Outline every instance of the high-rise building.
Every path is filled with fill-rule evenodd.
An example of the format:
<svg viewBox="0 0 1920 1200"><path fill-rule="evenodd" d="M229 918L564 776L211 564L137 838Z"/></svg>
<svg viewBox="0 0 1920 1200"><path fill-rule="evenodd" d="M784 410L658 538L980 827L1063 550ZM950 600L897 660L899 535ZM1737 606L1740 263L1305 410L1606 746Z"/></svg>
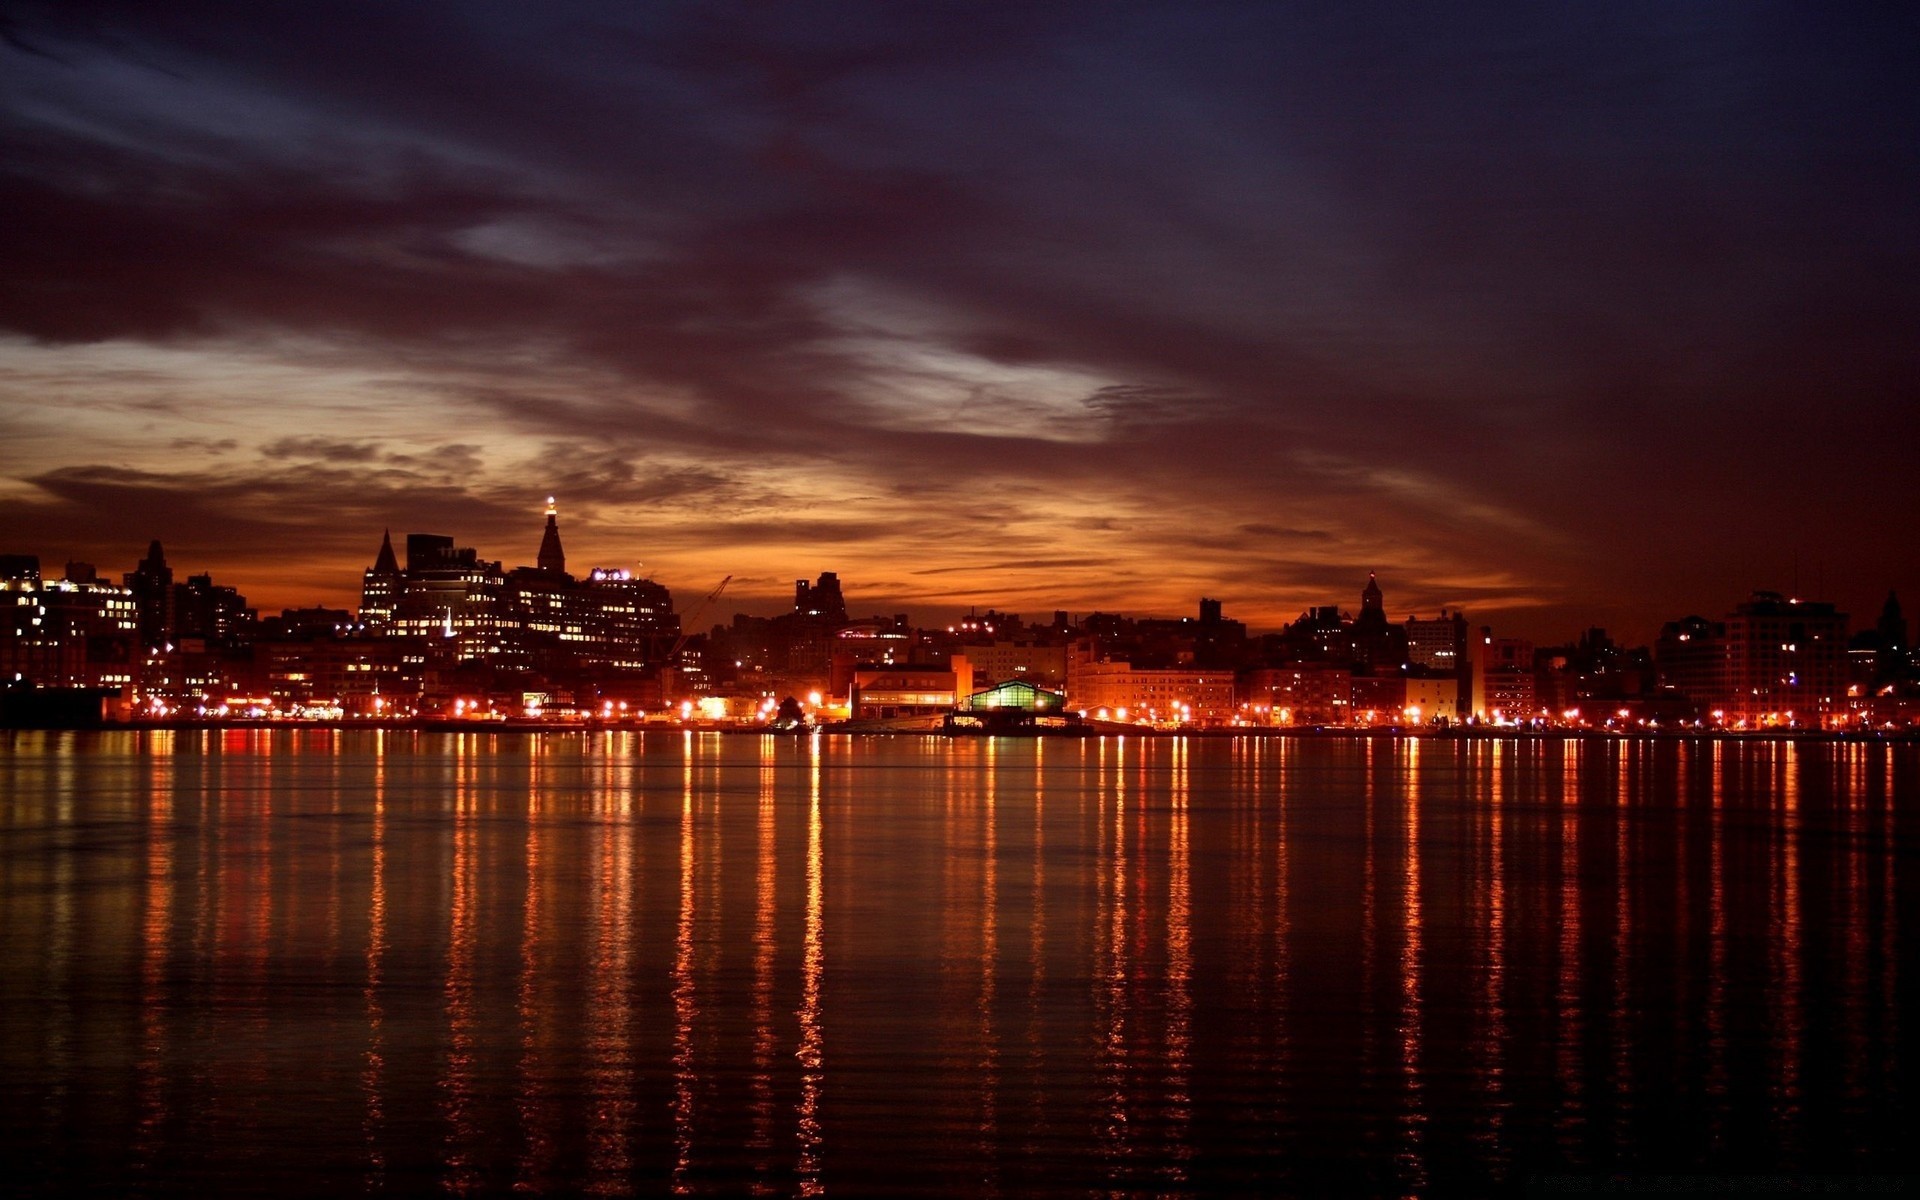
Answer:
<svg viewBox="0 0 1920 1200"><path fill-rule="evenodd" d="M1830 603L1803 601L1760 590L1721 621L1711 622L1696 616L1667 624L1655 645L1655 658L1658 683L1684 694L1703 713L1724 724L1757 727L1818 725L1846 709L1848 618Z"/></svg>
<svg viewBox="0 0 1920 1200"><path fill-rule="evenodd" d="M547 506L545 528L536 561L538 569L557 574L565 574L565 557L557 525L557 509L554 497L549 496Z"/></svg>
<svg viewBox="0 0 1920 1200"><path fill-rule="evenodd" d="M636 670L663 663L681 634L679 615L674 612L670 590L652 579L637 577L625 569L592 568L581 588L593 635L587 643L582 657L591 665L622 670Z"/></svg>
<svg viewBox="0 0 1920 1200"><path fill-rule="evenodd" d="M1885 683L1905 678L1908 672L1911 646L1908 636L1908 626L1896 594L1890 590L1875 628L1878 644L1878 653L1875 665L1876 682Z"/></svg>
<svg viewBox="0 0 1920 1200"><path fill-rule="evenodd" d="M480 559L475 548L455 546L451 536L412 533L408 536L405 580L390 631L401 634L449 639L454 643L456 659L496 660L505 650L500 636L506 581L500 563Z"/></svg>
<svg viewBox="0 0 1920 1200"><path fill-rule="evenodd" d="M1815 725L1844 706L1848 617L1831 603L1802 601L1771 592L1755 592L1748 602L1738 605L1724 621L1726 685L1723 710L1754 725Z"/></svg>
<svg viewBox="0 0 1920 1200"><path fill-rule="evenodd" d="M804 579L796 581L794 611L796 616L816 619L825 625L836 626L846 624L848 617L839 579L835 572L823 572L815 583L810 584Z"/></svg>
<svg viewBox="0 0 1920 1200"><path fill-rule="evenodd" d="M174 619L174 586L173 573L166 561L160 540L154 539L145 558L130 572L123 577L124 584L133 593L137 614L137 631L144 648L162 646L172 638Z"/></svg>
<svg viewBox="0 0 1920 1200"><path fill-rule="evenodd" d="M371 630L450 643L454 662L478 660L503 669L535 672L552 679L602 680L610 674L635 673L662 663L678 638L679 622L667 587L622 569L594 568L584 580L567 573L554 504L550 497L537 565L505 570L445 535L409 534L404 570L395 562L389 535L363 581L362 622Z"/></svg>
<svg viewBox="0 0 1920 1200"><path fill-rule="evenodd" d="M235 649L248 645L256 623L256 611L247 605L246 598L231 587L213 584L210 574L190 575L185 583L175 587L175 640L198 639L218 648Z"/></svg>
<svg viewBox="0 0 1920 1200"><path fill-rule="evenodd" d="M1657 686L1685 696L1703 714L1728 701L1727 656L1724 626L1695 614L1664 624L1653 646Z"/></svg>
<svg viewBox="0 0 1920 1200"><path fill-rule="evenodd" d="M383 540L375 562L363 575L362 597L359 612L359 621L371 629L383 628L392 623L406 580L396 560L389 530L383 532Z"/></svg>
<svg viewBox="0 0 1920 1200"><path fill-rule="evenodd" d="M1463 613L1456 612L1450 615L1443 608L1437 618L1409 617L1404 626L1407 640L1408 660L1411 665L1433 671L1451 673L1457 671L1466 659L1468 625Z"/></svg>
<svg viewBox="0 0 1920 1200"><path fill-rule="evenodd" d="M1386 616L1383 593L1374 574L1370 572L1368 581L1362 593L1362 605L1350 628L1356 670L1370 674L1397 671L1406 665L1408 658L1406 630L1392 625Z"/></svg>

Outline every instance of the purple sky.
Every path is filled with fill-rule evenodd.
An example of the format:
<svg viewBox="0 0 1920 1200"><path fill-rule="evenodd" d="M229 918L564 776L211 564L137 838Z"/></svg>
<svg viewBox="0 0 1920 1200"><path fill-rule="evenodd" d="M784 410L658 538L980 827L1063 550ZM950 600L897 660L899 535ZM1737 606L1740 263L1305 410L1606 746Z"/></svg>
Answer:
<svg viewBox="0 0 1920 1200"><path fill-rule="evenodd" d="M384 529L448 533L511 565L533 560L546 495L558 495L572 567L641 564L689 603L729 572L739 607L767 611L804 575L839 570L854 608L946 620L959 606L1185 613L1203 593L1260 628L1357 592L1376 569L1395 617L1456 605L1513 633L1556 639L1597 622L1634 641L1683 612L1719 613L1757 586L1828 596L1869 622L1890 587L1919 607L1920 7L1825 4L1430 5L1072 4L100 4L63 0L0 12L0 549L124 570L159 536L179 572L210 569L264 606L350 601Z"/></svg>

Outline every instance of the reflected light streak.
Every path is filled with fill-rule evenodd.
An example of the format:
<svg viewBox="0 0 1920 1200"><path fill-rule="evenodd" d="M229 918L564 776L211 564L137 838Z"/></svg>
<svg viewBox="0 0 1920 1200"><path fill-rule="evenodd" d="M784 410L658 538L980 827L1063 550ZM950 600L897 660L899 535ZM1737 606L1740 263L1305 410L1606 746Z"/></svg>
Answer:
<svg viewBox="0 0 1920 1200"><path fill-rule="evenodd" d="M1506 886L1504 852L1505 812L1516 784L1517 763L1500 761L1497 744L1495 768L1487 782L1484 811L1486 817L1483 895L1483 917L1480 1012L1485 1026L1478 1055L1487 1121L1479 1139L1497 1179L1506 1164L1502 1146L1504 1119L1509 1101L1505 1097L1506 1012L1505 1007L1506 961ZM1410 774L1418 774L1418 746L1415 742L1408 766Z"/></svg>
<svg viewBox="0 0 1920 1200"><path fill-rule="evenodd" d="M1404 1087L1401 1125L1402 1147L1397 1157L1405 1183L1411 1190L1425 1188L1427 1181L1422 1144L1427 1117L1424 1104L1424 1082L1421 1069L1423 1003L1422 988L1423 912L1420 852L1420 805L1417 776L1410 769L1405 800L1405 824L1402 921L1404 934L1400 964L1401 986L1401 1016L1397 1030ZM1419 742L1409 743L1417 755ZM1370 759L1374 743L1369 742Z"/></svg>
<svg viewBox="0 0 1920 1200"><path fill-rule="evenodd" d="M755 1177L753 1193L763 1195L773 1193L773 1076L776 1041L772 1012L778 902L776 838L778 740L770 735L762 739L756 835L755 898L751 1008L753 1030L751 1096L751 1131L749 1140Z"/></svg>
<svg viewBox="0 0 1920 1200"><path fill-rule="evenodd" d="M1898 855L1896 803L1897 796L1895 750L1890 746L1884 750L1883 776L1887 781L1883 811L1882 874L1880 917L1881 927L1882 1012L1885 1024L1882 1040L1882 1058L1891 1073L1900 1059L1900 1030L1898 988L1899 972L1899 916L1896 866Z"/></svg>
<svg viewBox="0 0 1920 1200"><path fill-rule="evenodd" d="M1104 790L1100 798L1103 816L1110 814L1110 822L1102 820L1096 856L1099 866L1096 947L1096 1008L1103 1025L1099 1038L1097 1077L1103 1093L1099 1106L1101 1114L1100 1143L1104 1147L1109 1176L1118 1185L1122 1165L1132 1154L1130 1123L1127 1036L1128 1011L1126 983L1130 965L1126 935L1127 914L1126 827L1126 742L1116 738L1111 805Z"/></svg>
<svg viewBox="0 0 1920 1200"><path fill-rule="evenodd" d="M1770 1007L1773 1020L1770 1041L1773 1072L1773 1112L1778 1137L1789 1151L1797 1148L1801 1110L1800 1057L1804 1035L1802 983L1802 943L1799 856L1800 825L1799 800L1801 767L1798 742L1787 740L1781 757L1779 787L1781 811L1773 827L1770 933Z"/></svg>
<svg viewBox="0 0 1920 1200"><path fill-rule="evenodd" d="M1191 1148L1188 1137L1192 1114L1191 1077L1192 972L1190 864L1188 833L1190 739L1183 737L1174 740L1170 828L1167 933L1168 978L1166 1047L1168 1104L1167 1113L1169 1151L1174 1161L1169 1166L1168 1175L1177 1183L1187 1183Z"/></svg>
<svg viewBox="0 0 1920 1200"><path fill-rule="evenodd" d="M587 999L588 1192L592 1194L627 1194L633 1163L630 1135L637 1112L634 1090L635 1061L631 1042L634 826L630 792L611 778L612 760L602 758L603 776L593 791L609 819L596 824L590 989ZM535 758L536 790L539 760Z"/></svg>
<svg viewBox="0 0 1920 1200"><path fill-rule="evenodd" d="M541 1019L550 1012L539 991L546 969L544 936L546 832L544 792L536 776L529 790L525 845L525 879L521 941L521 961L516 1000L520 1040L518 1114L523 1143L517 1169L516 1190L537 1191L544 1189L553 1173L558 1134L554 1126L554 1109L543 1050L546 1044Z"/></svg>
<svg viewBox="0 0 1920 1200"><path fill-rule="evenodd" d="M816 732L810 738L810 787L807 833L805 922L803 943L801 1004L796 1014L799 1020L799 1045L796 1056L802 1067L801 1090L797 1104L798 1186L801 1195L817 1196L825 1192L820 1174L822 1132L819 1109L822 1088L824 1059L821 1023L821 992L824 963L823 934L823 893L821 828L821 778L822 736Z"/></svg>
<svg viewBox="0 0 1920 1200"><path fill-rule="evenodd" d="M1842 1010L1845 1014L1842 1093L1847 1119L1845 1123L1855 1138L1849 1148L1857 1154L1867 1150L1863 1127L1870 1110L1867 1071L1869 1013L1867 993L1868 930L1865 815L1868 793L1867 748L1856 743L1841 747L1846 776L1838 797L1844 809L1844 839L1832 871L1838 876L1834 889L1840 895L1843 927Z"/></svg>
<svg viewBox="0 0 1920 1200"><path fill-rule="evenodd" d="M980 1085L979 1152L983 1165L983 1190L991 1195L998 1192L996 1144L998 1129L999 1049L994 1019L996 966L998 954L997 801L998 738L987 738L985 748L984 800L982 818L981 944L977 1006L978 1032L981 1058L978 1066Z"/></svg>
<svg viewBox="0 0 1920 1200"><path fill-rule="evenodd" d="M164 1064L168 1055L167 986L173 901L172 759L164 755L147 759L147 777L141 794L147 808L145 909L141 929L139 1055L135 1073L137 1082L136 1123L130 1149L135 1176L151 1171L161 1143L161 1129L166 1120Z"/></svg>
<svg viewBox="0 0 1920 1200"><path fill-rule="evenodd" d="M1585 744L1568 740L1563 747L1562 771L1557 781L1561 807L1561 835L1557 913L1559 927L1558 966L1554 1002L1559 1029L1555 1048L1556 1073L1562 1098L1556 1126L1563 1152L1575 1165L1584 1161L1577 1144L1585 1114L1581 1066L1581 1045L1584 1023L1580 997L1581 937L1578 780L1583 758L1599 751Z"/></svg>
<svg viewBox="0 0 1920 1200"><path fill-rule="evenodd" d="M365 1109L363 1131L366 1151L365 1190L372 1193L385 1190L387 1159L382 1143L386 1118L384 1096L386 1050L382 991L387 943L386 848L387 732L376 731L371 832L371 855L363 1000L367 1023L367 1046L363 1056L361 1083Z"/></svg>
<svg viewBox="0 0 1920 1200"><path fill-rule="evenodd" d="M1613 965L1609 1024L1612 1050L1610 1066L1614 1089L1613 1120L1616 1152L1624 1152L1630 1143L1634 1090L1631 1017L1634 1010L1631 985L1632 907L1632 872L1629 839L1635 776L1633 768L1649 756L1645 742L1632 741L1619 753L1614 795L1614 884L1615 916L1612 943Z"/></svg>
<svg viewBox="0 0 1920 1200"><path fill-rule="evenodd" d="M449 1034L446 1073L441 1085L441 1111L447 1126L443 1187L450 1192L467 1195L484 1185L484 1177L473 1159L478 1133L474 1120L476 1031L474 1007L477 886L474 868L479 750L462 737L457 761L447 977L444 990Z"/></svg>
<svg viewBox="0 0 1920 1200"><path fill-rule="evenodd" d="M1369 765L1362 772L1362 858L1360 1008L1362 1077L1371 1088L1379 1078L1376 989L1378 972L1376 801L1375 779Z"/></svg>
<svg viewBox="0 0 1920 1200"><path fill-rule="evenodd" d="M1706 1014L1708 1056L1705 1091L1712 1101L1709 1106L1709 1145L1717 1151L1724 1143L1730 1096L1727 1025L1728 948L1729 928L1725 887L1724 828L1728 763L1724 743L1715 740L1711 748L1711 780L1709 838L1709 927Z"/></svg>
<svg viewBox="0 0 1920 1200"><path fill-rule="evenodd" d="M1273 872L1273 907L1274 911L1272 980L1274 1040L1273 1086L1277 1089L1286 1088L1275 1107L1286 1112L1293 1092L1290 1086L1293 1077L1291 1069L1292 1033L1291 886L1290 797L1288 768L1291 764L1292 745L1283 741L1279 748L1275 794L1275 842ZM1263 739L1260 744L1263 751L1268 743Z"/></svg>
<svg viewBox="0 0 1920 1200"><path fill-rule="evenodd" d="M692 1191L690 1177L694 1116L693 1023L696 1013L693 962L693 932L697 897L694 872L695 741L691 730L683 735L683 780L681 817L679 833L679 901L672 975L672 1003L674 1012L673 1059L673 1114L675 1158L672 1177L676 1195Z"/></svg>
<svg viewBox="0 0 1920 1200"><path fill-rule="evenodd" d="M1031 1103L1027 1119L1027 1138L1024 1149L1031 1156L1048 1127L1049 1102L1044 1085L1045 1042L1042 1019L1045 988L1046 906L1045 833L1045 769L1046 739L1035 739L1035 770L1033 784L1033 807L1031 889L1031 915L1029 929L1029 959L1027 1077L1031 1088ZM1086 748L1083 740L1077 747L1084 756Z"/></svg>

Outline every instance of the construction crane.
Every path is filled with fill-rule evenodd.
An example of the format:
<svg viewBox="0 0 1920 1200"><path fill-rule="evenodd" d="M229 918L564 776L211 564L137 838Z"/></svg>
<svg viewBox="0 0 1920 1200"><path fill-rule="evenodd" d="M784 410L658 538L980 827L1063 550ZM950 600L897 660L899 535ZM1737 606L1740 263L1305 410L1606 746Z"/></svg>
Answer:
<svg viewBox="0 0 1920 1200"><path fill-rule="evenodd" d="M733 577L729 574L681 619L682 631L667 655L665 661L672 664L693 634L693 630L697 621L725 590Z"/></svg>

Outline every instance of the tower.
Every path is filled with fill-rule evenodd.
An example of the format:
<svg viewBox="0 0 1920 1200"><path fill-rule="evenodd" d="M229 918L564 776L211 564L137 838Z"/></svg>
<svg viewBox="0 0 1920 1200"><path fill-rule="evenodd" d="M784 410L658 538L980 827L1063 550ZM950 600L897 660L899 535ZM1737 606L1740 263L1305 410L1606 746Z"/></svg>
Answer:
<svg viewBox="0 0 1920 1200"><path fill-rule="evenodd" d="M361 622L371 627L381 627L391 623L404 585L404 578L399 568L391 542L390 530L383 531L383 540L375 562L363 575L363 587L359 615Z"/></svg>
<svg viewBox="0 0 1920 1200"><path fill-rule="evenodd" d="M559 573L565 573L565 558L557 525L557 509L554 497L548 496L545 528L537 559L538 569Z"/></svg>
<svg viewBox="0 0 1920 1200"><path fill-rule="evenodd" d="M1384 626L1386 622L1382 591L1378 585L1375 573L1370 572L1368 582L1362 593L1362 605L1358 622L1370 626Z"/></svg>
<svg viewBox="0 0 1920 1200"><path fill-rule="evenodd" d="M160 540L154 539L150 544L148 553L135 570L124 575L124 584L134 593L139 633L142 644L149 647L170 641L174 624L173 572L166 562Z"/></svg>
<svg viewBox="0 0 1920 1200"><path fill-rule="evenodd" d="M1385 613L1383 593L1374 574L1370 572L1367 584L1363 590L1361 608L1351 627L1355 663L1368 674L1400 670L1408 662L1407 631L1390 623Z"/></svg>

